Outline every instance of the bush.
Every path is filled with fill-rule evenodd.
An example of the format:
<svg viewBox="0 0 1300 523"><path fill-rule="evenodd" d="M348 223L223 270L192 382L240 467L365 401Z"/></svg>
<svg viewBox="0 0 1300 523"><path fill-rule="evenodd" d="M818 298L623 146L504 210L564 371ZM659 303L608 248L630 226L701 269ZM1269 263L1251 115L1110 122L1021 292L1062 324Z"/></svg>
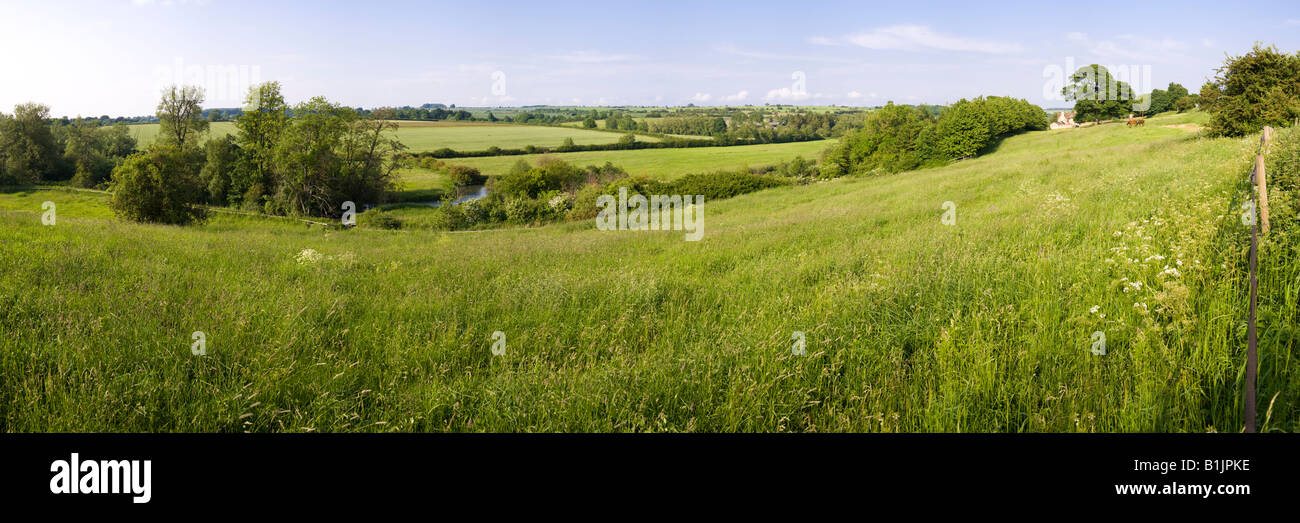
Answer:
<svg viewBox="0 0 1300 523"><path fill-rule="evenodd" d="M487 181L487 177L482 175L477 168L470 167L459 165L451 165L446 171L449 179L454 187L462 187L482 184Z"/></svg>
<svg viewBox="0 0 1300 523"><path fill-rule="evenodd" d="M586 173L563 161L542 157L537 167L531 167L524 161L517 162L514 168L507 174L492 180L490 190L505 198L535 198L547 191L569 191L576 190L586 178Z"/></svg>
<svg viewBox="0 0 1300 523"><path fill-rule="evenodd" d="M441 205L433 210L430 216L430 226L435 229L444 230L460 230L468 227L470 223L460 206L454 205Z"/></svg>
<svg viewBox="0 0 1300 523"><path fill-rule="evenodd" d="M1285 54L1275 48L1256 45L1250 52L1242 56L1228 58L1217 71L1214 89L1203 87L1201 92L1215 98L1215 90L1220 91L1211 108L1213 116L1208 125L1208 133L1213 136L1240 136L1256 132L1266 125L1281 127L1291 125L1300 114L1300 54Z"/></svg>
<svg viewBox="0 0 1300 523"><path fill-rule="evenodd" d="M778 177L738 172L721 172L709 174L693 174L682 177L671 184L660 193L648 193L651 194L668 194L701 195L710 200L724 199L764 189L791 184L790 180Z"/></svg>
<svg viewBox="0 0 1300 523"><path fill-rule="evenodd" d="M174 146L158 145L146 152L131 155L112 172L112 189L114 193L110 205L114 212L124 218L135 221L174 224L184 224L203 221L206 217L206 211L198 205L203 199L203 190L193 166L197 163L190 154Z"/></svg>

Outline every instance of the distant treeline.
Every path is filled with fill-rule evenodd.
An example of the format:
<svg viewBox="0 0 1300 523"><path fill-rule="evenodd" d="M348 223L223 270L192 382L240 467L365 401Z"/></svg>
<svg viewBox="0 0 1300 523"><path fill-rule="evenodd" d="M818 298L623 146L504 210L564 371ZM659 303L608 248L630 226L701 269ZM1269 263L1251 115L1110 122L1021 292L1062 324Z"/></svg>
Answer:
<svg viewBox="0 0 1300 523"><path fill-rule="evenodd" d="M520 149L507 149L495 147L479 151L460 151L449 148L441 148L433 151L412 153L413 156L442 159L574 152L705 147L721 147L819 140L823 138L813 135L799 135L787 134L771 136L771 140L761 139L741 139L728 134L724 134L712 139L695 139L667 136L656 142L636 140L635 135L626 134L615 143L595 144L575 144L571 138L566 138L560 146L548 147L530 145Z"/></svg>

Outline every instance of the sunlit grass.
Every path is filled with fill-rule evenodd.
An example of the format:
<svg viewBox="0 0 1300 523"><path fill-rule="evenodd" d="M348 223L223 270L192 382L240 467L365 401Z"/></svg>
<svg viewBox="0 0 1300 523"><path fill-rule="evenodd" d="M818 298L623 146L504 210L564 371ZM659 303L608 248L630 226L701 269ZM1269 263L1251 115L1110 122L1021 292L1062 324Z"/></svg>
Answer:
<svg viewBox="0 0 1300 523"><path fill-rule="evenodd" d="M29 431L1239 431L1245 312L1241 225L1235 220L1253 139L1210 139L1163 125L1196 117L1180 115L1153 119L1137 130L1116 126L1015 135L989 155L937 169L773 189L704 204L704 240L686 243L681 232L599 231L589 222L468 233L330 231L265 219L219 216L201 227L137 226L108 217L77 192L0 193L0 376L0 430ZM1261 374L1261 398L1297 393L1280 387L1297 374L1290 365ZM55 199L70 215L51 228L39 225L39 198ZM1300 430L1294 401L1272 413L1272 429ZM1092 332L1107 333L1107 355L1090 354ZM191 355L192 332L205 332L207 356ZM957 225L941 225L944 201L957 204ZM508 337L504 357L489 351L494 330ZM807 355L791 355L793 332L806 333ZM316 263L295 260L304 248L323 254ZM1262 361L1295 362L1294 354L1269 354Z"/></svg>

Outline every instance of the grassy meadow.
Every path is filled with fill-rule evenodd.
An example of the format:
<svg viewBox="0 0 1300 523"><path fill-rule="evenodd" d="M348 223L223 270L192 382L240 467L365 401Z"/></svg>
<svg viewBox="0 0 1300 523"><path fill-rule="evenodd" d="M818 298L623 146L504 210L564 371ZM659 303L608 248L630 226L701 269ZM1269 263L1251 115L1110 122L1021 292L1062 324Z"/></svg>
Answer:
<svg viewBox="0 0 1300 523"><path fill-rule="evenodd" d="M576 165L603 165L606 161L622 167L631 175L642 175L661 180L671 180L687 174L709 172L746 166L753 168L770 165L802 156L808 160L816 160L824 150L836 141L830 140L720 147L705 147L576 152L448 159L448 163L475 167L486 175L500 175L508 172L513 165L521 159L535 165L542 156L557 158Z"/></svg>
<svg viewBox="0 0 1300 523"><path fill-rule="evenodd" d="M1153 117L1143 129L1113 125L1013 136L987 155L936 169L778 188L704 204L702 241L684 242L683 232L597 231L591 222L461 233L323 229L288 220L218 214L202 227L129 224L110 216L102 193L43 187L0 194L0 319L0 431L1062 431L1238 431L1246 311L1241 255L1246 235L1235 214L1257 138L1207 139L1178 125L1204 121L1193 114ZM716 158L746 147L601 153L574 163L616 162L636 173L664 177L760 161ZM1261 430L1300 430L1296 386L1295 347L1263 344L1261 348L1260 399L1277 398ZM819 152L825 142L771 145L770 161ZM59 205L57 225L41 226L40 204L47 199ZM1091 354L1094 332L1106 333L1106 355ZM193 356L191 334L204 332L206 355ZM941 224L945 201L956 203L956 224ZM806 335L806 355L791 354L796 331ZM491 352L496 331L505 334L504 355ZM640 153L695 156L656 160Z"/></svg>

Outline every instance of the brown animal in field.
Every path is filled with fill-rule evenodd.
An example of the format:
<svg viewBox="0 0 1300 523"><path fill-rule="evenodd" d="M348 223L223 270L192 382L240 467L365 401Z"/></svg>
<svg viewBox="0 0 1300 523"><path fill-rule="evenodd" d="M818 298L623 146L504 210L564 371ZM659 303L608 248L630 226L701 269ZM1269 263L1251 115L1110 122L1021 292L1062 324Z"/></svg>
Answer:
<svg viewBox="0 0 1300 523"><path fill-rule="evenodd" d="M1127 121L1127 126L1131 127L1136 126L1143 126L1145 121L1144 118L1138 118L1134 119L1132 118Z"/></svg>

